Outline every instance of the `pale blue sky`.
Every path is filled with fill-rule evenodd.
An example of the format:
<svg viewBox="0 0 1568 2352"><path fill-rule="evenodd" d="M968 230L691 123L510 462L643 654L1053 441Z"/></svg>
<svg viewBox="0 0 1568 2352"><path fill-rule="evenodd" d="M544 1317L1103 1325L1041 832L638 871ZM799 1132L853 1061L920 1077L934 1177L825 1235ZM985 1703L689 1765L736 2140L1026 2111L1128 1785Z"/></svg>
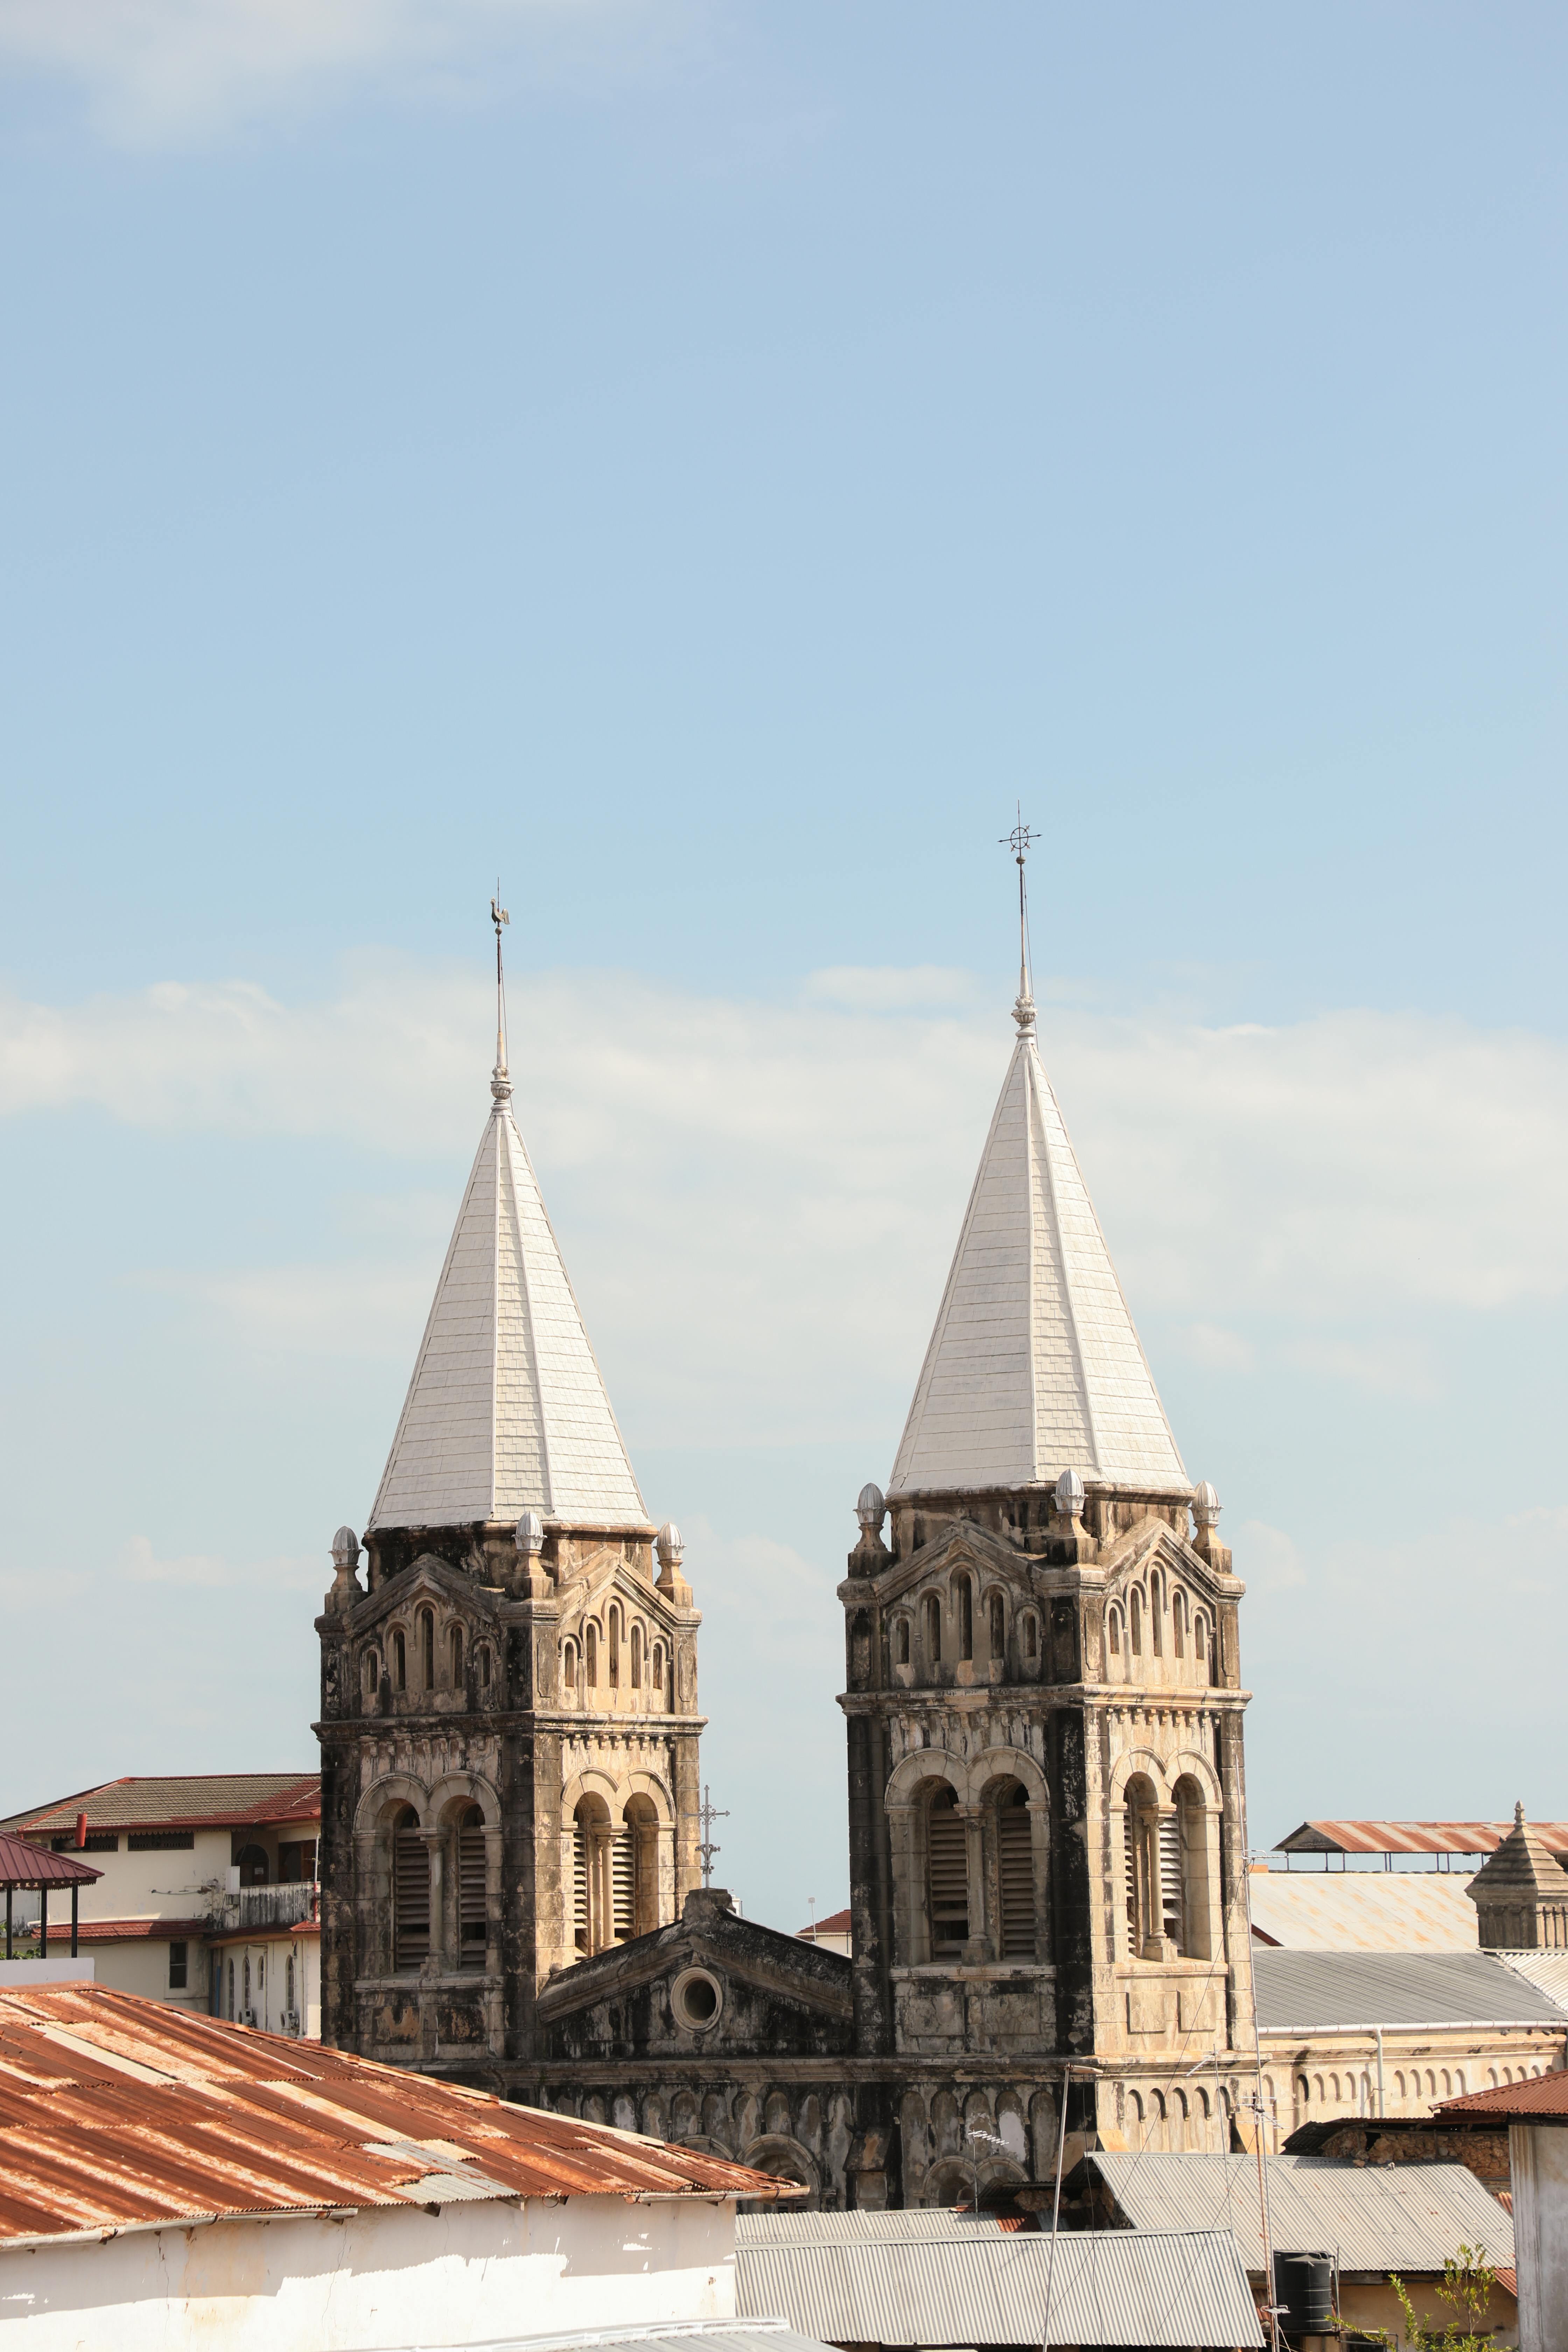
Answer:
<svg viewBox="0 0 1568 2352"><path fill-rule="evenodd" d="M651 1507L688 1525L728 1874L751 1908L788 1927L844 1897L837 1581L862 1478L886 1475L1008 1045L1012 801L1043 830L1032 898L1047 1055L1189 1468L1216 1482L1243 1575L1254 1843L1310 1811L1568 1815L1548 1668L1565 1634L1563 804L1564 17L1548 6L980 6L331 0L310 11L0 0L3 1055L7 1607L35 1672L10 1684L7 1810L111 1771L309 1761L316 1604L331 1528L367 1510L486 1101L485 901L498 868L510 904L523 1122Z"/></svg>

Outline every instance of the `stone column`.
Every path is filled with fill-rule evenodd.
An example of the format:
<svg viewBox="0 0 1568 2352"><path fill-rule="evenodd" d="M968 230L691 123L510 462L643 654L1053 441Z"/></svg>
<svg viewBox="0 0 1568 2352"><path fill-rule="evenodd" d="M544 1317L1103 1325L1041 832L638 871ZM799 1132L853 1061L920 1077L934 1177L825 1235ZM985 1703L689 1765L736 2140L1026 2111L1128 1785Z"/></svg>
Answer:
<svg viewBox="0 0 1568 2352"><path fill-rule="evenodd" d="M986 1914L984 1826L984 1808L965 1804L958 1809L965 1829L969 1935L963 1956L966 1965L983 1964L993 1958L993 1940Z"/></svg>
<svg viewBox="0 0 1568 2352"><path fill-rule="evenodd" d="M419 1834L427 1853L429 1866L428 1903L429 1908L429 1947L427 1967L435 1972L444 1973L448 1966L447 1948L444 1891L443 1834L439 1828L420 1830Z"/></svg>

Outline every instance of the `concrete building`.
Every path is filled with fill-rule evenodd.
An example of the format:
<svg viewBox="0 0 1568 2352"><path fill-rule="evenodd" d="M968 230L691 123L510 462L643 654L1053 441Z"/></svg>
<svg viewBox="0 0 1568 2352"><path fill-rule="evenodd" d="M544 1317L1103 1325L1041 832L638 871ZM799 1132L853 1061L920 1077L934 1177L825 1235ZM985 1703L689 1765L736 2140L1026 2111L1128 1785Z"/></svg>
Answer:
<svg viewBox="0 0 1568 2352"><path fill-rule="evenodd" d="M233 2352L378 2352L378 2347L468 2345L524 2336L644 2331L733 2320L735 2205L780 2194L775 2185L731 2164L519 2108L484 2094L410 2079L317 2046L262 2035L84 1983L0 1989L0 2064L6 2084L6 2161L0 2185L0 2309L20 2352L75 2352L83 2343L163 2352L220 2341Z"/></svg>
<svg viewBox="0 0 1568 2352"><path fill-rule="evenodd" d="M1568 2352L1568 2076L1560 2074L1486 2091L1444 2105L1436 2118L1439 2126L1494 2127L1507 2125L1521 2352Z"/></svg>
<svg viewBox="0 0 1568 2352"><path fill-rule="evenodd" d="M319 2032L320 1979L316 1852L320 1821L320 1776L295 1772L121 1778L29 1810L0 1824L41 1846L89 1859L100 1875L79 1896L79 1948L93 1958L99 1984L305 2036Z"/></svg>
<svg viewBox="0 0 1568 2352"><path fill-rule="evenodd" d="M491 1108L371 1521L364 1585L353 1530L341 1529L321 1635L325 2036L346 2049L508 2086L521 2096L747 2158L836 2206L947 2203L966 2189L975 2147L997 2184L1050 2171L1064 2081L1078 2146L1103 2132L1141 2142L1194 2048L1217 2068L1190 2096L1196 2144L1223 2147L1251 2074L1252 1979L1246 1913L1239 1599L1212 1487L1193 1485L1177 1451L1040 1057L1027 984L1021 985L1013 1052L887 1496L868 1485L840 1599L845 1613L853 1958L737 1918L721 1893L698 1889L697 1619L673 1528L654 1536L512 1115L501 1038Z"/></svg>

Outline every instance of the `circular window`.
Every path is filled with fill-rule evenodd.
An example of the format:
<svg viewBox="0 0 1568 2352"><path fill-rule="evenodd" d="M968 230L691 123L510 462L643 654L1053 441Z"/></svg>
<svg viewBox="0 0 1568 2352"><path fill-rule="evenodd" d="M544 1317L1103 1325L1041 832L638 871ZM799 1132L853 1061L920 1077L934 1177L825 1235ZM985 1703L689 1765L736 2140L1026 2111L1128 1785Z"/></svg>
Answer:
<svg viewBox="0 0 1568 2352"><path fill-rule="evenodd" d="M677 1978L672 1987L672 2003L678 2022L689 2031L699 2032L711 2025L721 2013L723 1998L722 1990L718 1980L704 1969L689 1969Z"/></svg>

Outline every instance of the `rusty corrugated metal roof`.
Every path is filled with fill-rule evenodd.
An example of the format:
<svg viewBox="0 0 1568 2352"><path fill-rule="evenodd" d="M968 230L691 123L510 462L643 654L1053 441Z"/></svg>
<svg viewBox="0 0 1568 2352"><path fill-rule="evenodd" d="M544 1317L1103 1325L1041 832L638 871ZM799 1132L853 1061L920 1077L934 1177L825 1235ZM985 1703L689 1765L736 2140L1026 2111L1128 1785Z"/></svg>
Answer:
<svg viewBox="0 0 1568 2352"><path fill-rule="evenodd" d="M11 1833L0 1832L0 1885L29 1891L68 1885L81 1885L100 1879L102 1872L68 1853L56 1853Z"/></svg>
<svg viewBox="0 0 1568 2352"><path fill-rule="evenodd" d="M1478 1912L1467 1891L1471 1880L1465 1873L1429 1871L1313 1871L1260 1870L1255 1867L1248 1874L1247 1889L1254 1938L1260 1943L1294 1950L1439 1951L1476 1952L1479 1948Z"/></svg>
<svg viewBox="0 0 1568 2352"><path fill-rule="evenodd" d="M0 1989L0 2136L6 2156L0 2179L0 2247L34 2239L240 2215L495 2198L599 2196L776 2199L800 2194L795 2186L693 2151L528 2107L322 2048L237 2027L97 1985L79 1984Z"/></svg>
<svg viewBox="0 0 1568 2352"><path fill-rule="evenodd" d="M241 1826L320 1819L320 1775L295 1772L124 1777L13 1817L5 1825L35 1837L70 1832L84 1811L90 1830Z"/></svg>
<svg viewBox="0 0 1568 2352"><path fill-rule="evenodd" d="M1310 1820L1279 1842L1274 1851L1311 1853L1465 1854L1490 1853L1513 1829L1513 1822L1493 1823L1475 1822L1395 1822L1373 1820ZM1568 1854L1568 1822L1531 1822L1531 1830L1552 1853Z"/></svg>
<svg viewBox="0 0 1568 2352"><path fill-rule="evenodd" d="M1489 2118L1503 2121L1568 2125L1568 2072L1556 2070L1547 2074L1441 2103L1435 2111L1440 2122L1484 2122Z"/></svg>

